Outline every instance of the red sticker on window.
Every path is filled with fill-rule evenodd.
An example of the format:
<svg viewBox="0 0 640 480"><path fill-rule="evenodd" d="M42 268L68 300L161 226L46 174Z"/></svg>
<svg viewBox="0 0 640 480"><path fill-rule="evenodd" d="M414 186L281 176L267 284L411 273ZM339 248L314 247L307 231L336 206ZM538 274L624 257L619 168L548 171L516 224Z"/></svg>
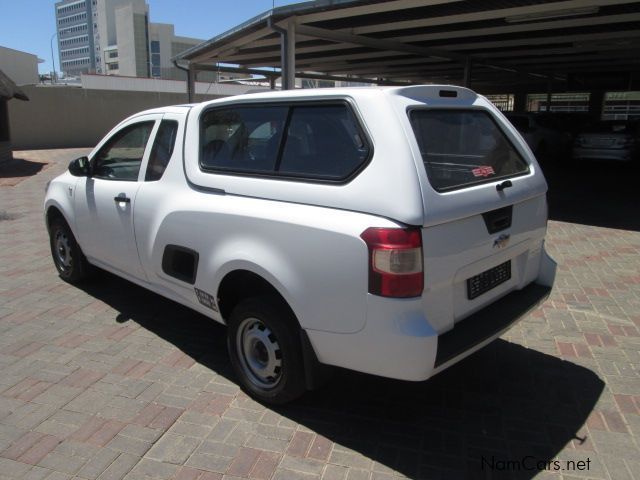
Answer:
<svg viewBox="0 0 640 480"><path fill-rule="evenodd" d="M473 169L472 172L475 177L487 177L495 174L493 167L489 166L480 166L480 167Z"/></svg>

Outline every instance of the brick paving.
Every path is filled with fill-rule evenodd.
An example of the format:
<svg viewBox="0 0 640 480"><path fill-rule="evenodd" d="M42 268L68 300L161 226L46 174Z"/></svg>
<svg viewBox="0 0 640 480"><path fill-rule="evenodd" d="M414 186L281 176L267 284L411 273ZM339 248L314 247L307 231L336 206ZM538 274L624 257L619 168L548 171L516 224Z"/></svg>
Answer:
<svg viewBox="0 0 640 480"><path fill-rule="evenodd" d="M640 477L640 234L637 228L624 230L555 220L549 223L548 247L560 266L556 287L549 302L501 339L433 380L413 385L339 370L329 385L284 408L265 408L242 393L233 380L224 347L224 329L187 309L106 273L79 289L60 281L51 262L41 213L45 182L64 170L69 160L85 153L86 149L16 152L16 158L49 165L34 176L12 177L4 170L0 190L0 479L143 479L218 480L223 478L352 480L408 478L596 478L622 480ZM584 204L581 216L590 218ZM574 470L554 471L569 465Z"/></svg>

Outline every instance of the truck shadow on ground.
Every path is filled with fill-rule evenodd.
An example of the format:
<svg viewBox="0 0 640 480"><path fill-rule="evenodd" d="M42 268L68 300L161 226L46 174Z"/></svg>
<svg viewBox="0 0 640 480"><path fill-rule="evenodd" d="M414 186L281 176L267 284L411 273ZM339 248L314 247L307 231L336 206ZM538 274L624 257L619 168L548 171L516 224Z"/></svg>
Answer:
<svg viewBox="0 0 640 480"><path fill-rule="evenodd" d="M378 463L412 478L508 478L529 479L539 473L538 467L556 458L562 459L561 451L571 442L588 444L589 438L578 438L578 434L603 390L605 384L591 370L546 354L502 340L498 340L475 355L426 382L415 383L396 381L338 369L332 380L322 389L309 393L294 403L273 410L329 439ZM101 272L96 280L83 286L85 291L120 312L114 322L124 323L132 321L171 343L204 366L234 382L226 351L224 327L189 309L109 274ZM586 460L591 452L576 450L577 457Z"/></svg>

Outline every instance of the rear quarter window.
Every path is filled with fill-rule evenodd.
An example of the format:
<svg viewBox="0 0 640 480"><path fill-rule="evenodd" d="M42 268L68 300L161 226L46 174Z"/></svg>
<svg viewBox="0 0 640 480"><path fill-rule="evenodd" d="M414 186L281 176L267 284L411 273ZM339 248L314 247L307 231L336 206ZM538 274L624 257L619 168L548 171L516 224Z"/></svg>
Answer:
<svg viewBox="0 0 640 480"><path fill-rule="evenodd" d="M285 175L336 180L344 179L357 170L366 160L369 154L369 149L364 140L351 111L344 105L294 106L287 131L286 140L280 161L278 171Z"/></svg>
<svg viewBox="0 0 640 480"><path fill-rule="evenodd" d="M420 149L424 166L431 185L436 191L443 192L529 173L528 164L520 155L488 112L480 110L426 109L414 109L409 112L411 124Z"/></svg>

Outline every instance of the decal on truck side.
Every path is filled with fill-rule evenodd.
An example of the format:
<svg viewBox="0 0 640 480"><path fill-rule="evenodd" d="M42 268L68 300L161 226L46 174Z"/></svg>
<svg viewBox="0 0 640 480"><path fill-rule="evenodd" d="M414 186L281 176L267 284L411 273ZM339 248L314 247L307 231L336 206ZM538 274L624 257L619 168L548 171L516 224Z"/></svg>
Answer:
<svg viewBox="0 0 640 480"><path fill-rule="evenodd" d="M211 309L217 312L219 311L216 304L214 296L213 296L206 292L194 287L195 293L199 302L206 307Z"/></svg>

